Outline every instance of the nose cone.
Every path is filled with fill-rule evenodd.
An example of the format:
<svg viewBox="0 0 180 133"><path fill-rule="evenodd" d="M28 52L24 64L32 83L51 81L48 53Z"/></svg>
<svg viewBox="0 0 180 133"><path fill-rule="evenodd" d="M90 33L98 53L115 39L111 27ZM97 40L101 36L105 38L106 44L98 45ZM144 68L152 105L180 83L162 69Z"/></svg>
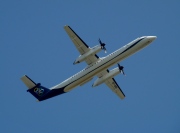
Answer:
<svg viewBox="0 0 180 133"><path fill-rule="evenodd" d="M158 37L154 36L148 36L148 39L151 41L153 41Z"/></svg>

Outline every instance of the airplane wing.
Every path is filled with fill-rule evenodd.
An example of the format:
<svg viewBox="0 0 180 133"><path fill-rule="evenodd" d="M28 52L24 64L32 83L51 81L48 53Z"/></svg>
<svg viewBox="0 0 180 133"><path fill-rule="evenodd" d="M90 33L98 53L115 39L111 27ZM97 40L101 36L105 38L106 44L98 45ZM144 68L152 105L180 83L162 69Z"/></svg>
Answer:
<svg viewBox="0 0 180 133"><path fill-rule="evenodd" d="M64 25L64 28L67 33L71 39L77 49L80 53L82 55L89 51L90 51L90 47L75 33L71 27L66 25L65 27ZM99 58L96 54L95 55L91 55L87 58L85 60L88 65L92 63L97 61Z"/></svg>
<svg viewBox="0 0 180 133"><path fill-rule="evenodd" d="M114 78L109 78L111 79L107 79L105 82L105 83L112 91L118 95L118 97L120 97L122 99L126 98L125 97L124 93L123 92L117 83ZM99 77L101 77L106 74L110 72L109 71L108 69L102 72L97 75Z"/></svg>
<svg viewBox="0 0 180 133"><path fill-rule="evenodd" d="M112 78L107 80L106 79L105 84L114 92L122 99L126 98L125 97L124 93L123 92L117 83L114 78Z"/></svg>

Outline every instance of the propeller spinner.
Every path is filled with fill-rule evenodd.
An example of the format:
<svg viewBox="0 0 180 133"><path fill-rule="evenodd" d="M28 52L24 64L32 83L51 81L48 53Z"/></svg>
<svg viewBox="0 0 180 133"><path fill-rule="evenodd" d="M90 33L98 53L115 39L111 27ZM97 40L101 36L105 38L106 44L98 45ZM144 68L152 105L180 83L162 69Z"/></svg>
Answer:
<svg viewBox="0 0 180 133"><path fill-rule="evenodd" d="M105 46L106 44L101 42L100 38L99 37L99 41L101 48L102 49L103 49L106 54L107 52Z"/></svg>

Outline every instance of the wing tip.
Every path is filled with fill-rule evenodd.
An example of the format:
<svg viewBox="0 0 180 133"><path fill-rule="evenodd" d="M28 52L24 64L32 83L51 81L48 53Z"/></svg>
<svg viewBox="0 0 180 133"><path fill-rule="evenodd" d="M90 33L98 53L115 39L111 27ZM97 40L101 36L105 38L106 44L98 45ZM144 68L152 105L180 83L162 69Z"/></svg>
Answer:
<svg viewBox="0 0 180 133"><path fill-rule="evenodd" d="M68 25L64 25L64 28L70 28L70 29L72 28Z"/></svg>
<svg viewBox="0 0 180 133"><path fill-rule="evenodd" d="M125 94L122 98L122 96L120 97L122 101L123 100L125 99Z"/></svg>

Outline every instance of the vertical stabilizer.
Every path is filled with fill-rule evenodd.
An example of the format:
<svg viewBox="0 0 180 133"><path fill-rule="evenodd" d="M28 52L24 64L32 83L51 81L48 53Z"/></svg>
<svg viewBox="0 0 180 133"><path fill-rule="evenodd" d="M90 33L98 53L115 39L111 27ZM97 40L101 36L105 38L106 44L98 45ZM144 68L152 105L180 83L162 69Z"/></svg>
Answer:
<svg viewBox="0 0 180 133"><path fill-rule="evenodd" d="M40 101L47 99L45 97L48 93L49 91L50 93L50 89L46 88L40 85L42 84L38 83L37 84L26 75L24 75L21 79L28 88L27 92L29 92Z"/></svg>

